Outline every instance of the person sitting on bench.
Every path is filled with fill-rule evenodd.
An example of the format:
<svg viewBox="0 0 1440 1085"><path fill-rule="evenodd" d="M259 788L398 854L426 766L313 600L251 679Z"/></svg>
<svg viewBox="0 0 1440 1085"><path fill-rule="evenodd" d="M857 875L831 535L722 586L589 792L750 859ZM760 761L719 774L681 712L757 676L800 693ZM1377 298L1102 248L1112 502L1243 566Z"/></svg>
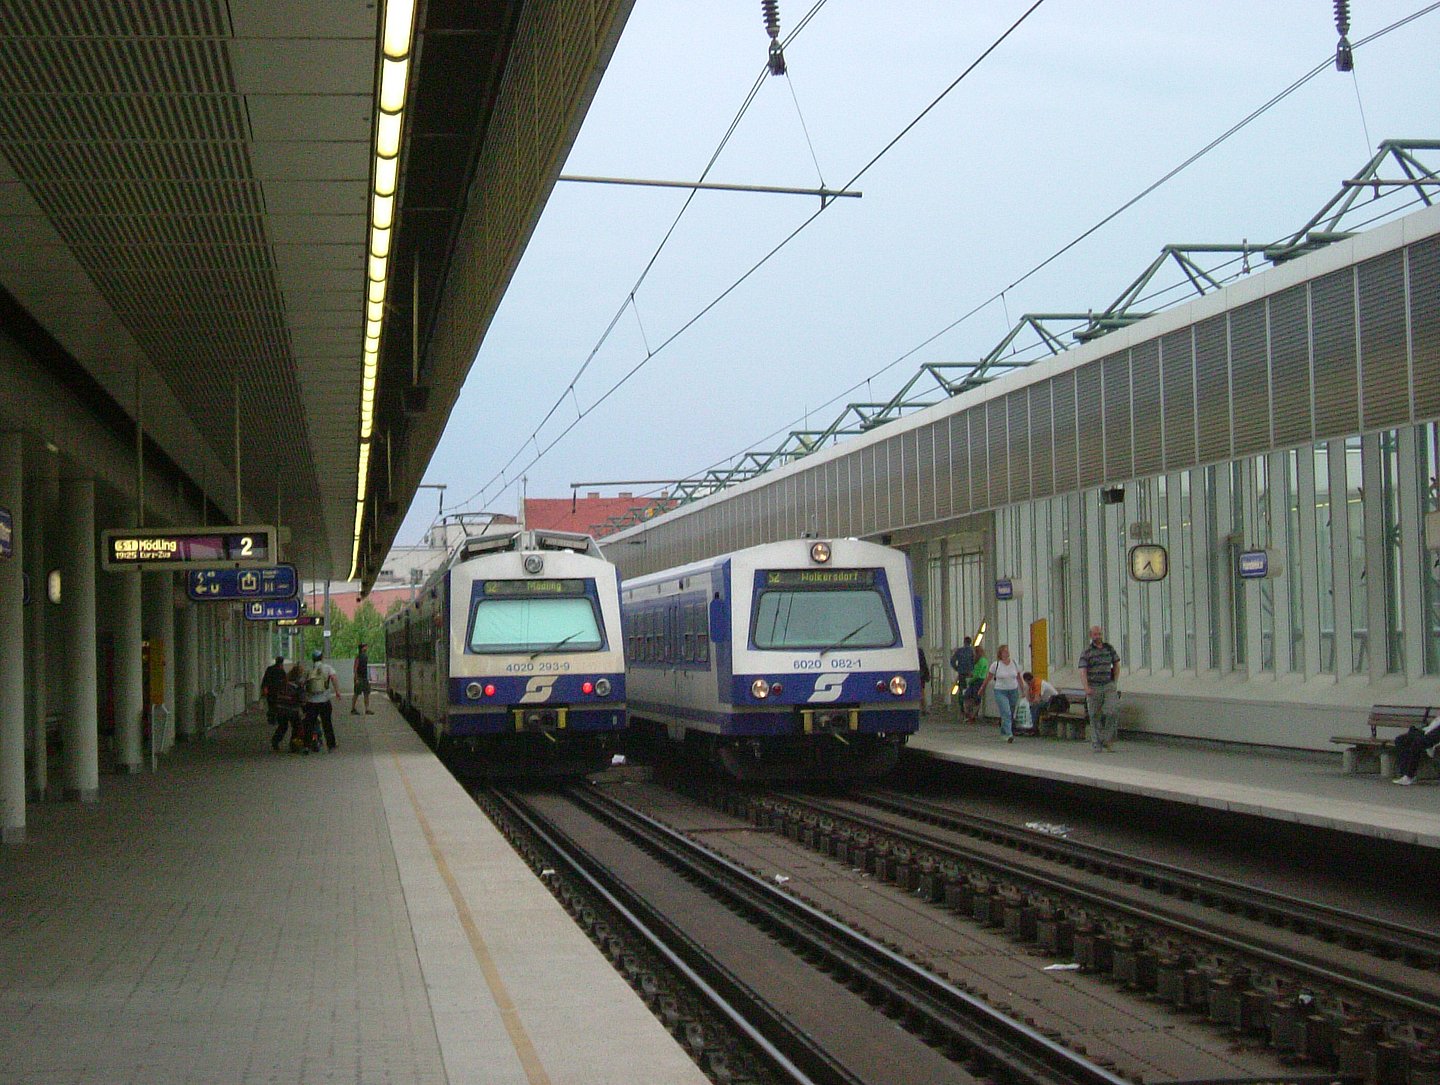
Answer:
<svg viewBox="0 0 1440 1085"><path fill-rule="evenodd" d="M1038 732L1043 712L1049 711L1052 715L1062 713L1070 708L1068 698L1046 679L1036 677L1032 672L1027 671L1022 675L1024 696L1029 708L1029 731Z"/></svg>
<svg viewBox="0 0 1440 1085"><path fill-rule="evenodd" d="M1413 726L1396 738L1394 745L1398 775L1391 781L1398 785L1407 786L1414 785L1422 757L1429 751L1434 757L1433 748L1440 744L1440 717L1436 717L1424 730Z"/></svg>

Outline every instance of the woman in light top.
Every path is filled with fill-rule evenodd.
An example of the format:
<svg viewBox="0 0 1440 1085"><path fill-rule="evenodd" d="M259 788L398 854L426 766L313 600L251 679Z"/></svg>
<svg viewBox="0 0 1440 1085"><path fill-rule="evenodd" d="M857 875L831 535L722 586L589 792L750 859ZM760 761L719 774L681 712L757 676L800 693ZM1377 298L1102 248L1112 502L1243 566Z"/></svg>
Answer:
<svg viewBox="0 0 1440 1085"><path fill-rule="evenodd" d="M1013 722L1020 691L1021 669L1011 658L1009 646L1003 643L998 649L996 660L990 665L984 686L993 686L997 708L999 713L1001 732L1007 742L1013 742ZM980 696L982 703L985 690L982 685Z"/></svg>

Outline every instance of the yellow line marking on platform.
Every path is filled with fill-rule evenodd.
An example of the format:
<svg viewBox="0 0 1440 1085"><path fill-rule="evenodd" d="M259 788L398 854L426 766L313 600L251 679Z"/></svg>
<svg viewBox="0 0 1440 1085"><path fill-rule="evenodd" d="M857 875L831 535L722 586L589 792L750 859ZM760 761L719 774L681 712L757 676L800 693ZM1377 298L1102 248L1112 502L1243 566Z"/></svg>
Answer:
<svg viewBox="0 0 1440 1085"><path fill-rule="evenodd" d="M457 882L434 835L430 823L420 808L417 797L398 757L392 749L392 757L433 858L449 892L459 918L500 1014L513 1047L531 1085L552 1085L546 1072L496 966Z"/></svg>

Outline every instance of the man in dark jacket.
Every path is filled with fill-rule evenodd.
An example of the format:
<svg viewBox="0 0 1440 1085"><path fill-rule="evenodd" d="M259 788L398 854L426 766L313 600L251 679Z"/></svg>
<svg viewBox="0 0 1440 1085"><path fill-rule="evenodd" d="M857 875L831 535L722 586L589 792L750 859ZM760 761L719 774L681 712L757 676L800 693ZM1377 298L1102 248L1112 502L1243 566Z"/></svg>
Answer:
<svg viewBox="0 0 1440 1085"><path fill-rule="evenodd" d="M962 720L965 716L965 694L968 688L976 660L976 655L971 636L965 636L962 646L957 648L951 655L950 664L956 675L956 682L960 695L961 712Z"/></svg>
<svg viewBox="0 0 1440 1085"><path fill-rule="evenodd" d="M279 700L285 688L286 674L283 656L277 656L272 664L263 672L260 688L261 695L265 698L267 705L267 720L272 727L277 729L277 734L283 734L285 723L282 719L279 706ZM278 739L272 745L278 748Z"/></svg>
<svg viewBox="0 0 1440 1085"><path fill-rule="evenodd" d="M370 707L371 688L369 677L369 665L367 644L362 642L358 646L357 656L354 661L353 676L352 714L359 714L358 707L363 695L366 714L374 714Z"/></svg>

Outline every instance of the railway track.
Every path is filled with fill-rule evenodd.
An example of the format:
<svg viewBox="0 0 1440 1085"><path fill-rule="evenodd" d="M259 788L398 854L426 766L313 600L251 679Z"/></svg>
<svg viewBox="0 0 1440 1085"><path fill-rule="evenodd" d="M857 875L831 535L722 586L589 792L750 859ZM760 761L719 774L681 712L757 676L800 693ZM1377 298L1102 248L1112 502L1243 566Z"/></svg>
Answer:
<svg viewBox="0 0 1440 1085"><path fill-rule="evenodd" d="M875 791L856 798L863 806L1047 860L1147 888L1179 900L1192 901L1300 934L1428 971L1440 970L1440 934L1336 907L1315 903L1175 864L1162 863L1102 847L968 813L946 803L926 800L890 791Z"/></svg>
<svg viewBox="0 0 1440 1085"><path fill-rule="evenodd" d="M851 1083L1003 1081L1039 1085L1119 1085L1129 1079L1067 1047L1030 1023L1017 1020L879 941L865 935L659 820L590 788L578 788L561 794L483 793L480 801L564 901L652 1004L690 1007L670 1012L679 1032L715 1080ZM683 980L685 994L660 993Z"/></svg>
<svg viewBox="0 0 1440 1085"><path fill-rule="evenodd" d="M721 788L706 792L708 802L985 926L1001 929L1011 939L1110 979L1125 989L1242 1035L1258 1037L1290 1061L1370 1081L1408 1085L1440 1081L1440 942L1431 933L1281 896L1245 885L965 814L945 805L888 793L839 800L796 795L760 795Z"/></svg>

